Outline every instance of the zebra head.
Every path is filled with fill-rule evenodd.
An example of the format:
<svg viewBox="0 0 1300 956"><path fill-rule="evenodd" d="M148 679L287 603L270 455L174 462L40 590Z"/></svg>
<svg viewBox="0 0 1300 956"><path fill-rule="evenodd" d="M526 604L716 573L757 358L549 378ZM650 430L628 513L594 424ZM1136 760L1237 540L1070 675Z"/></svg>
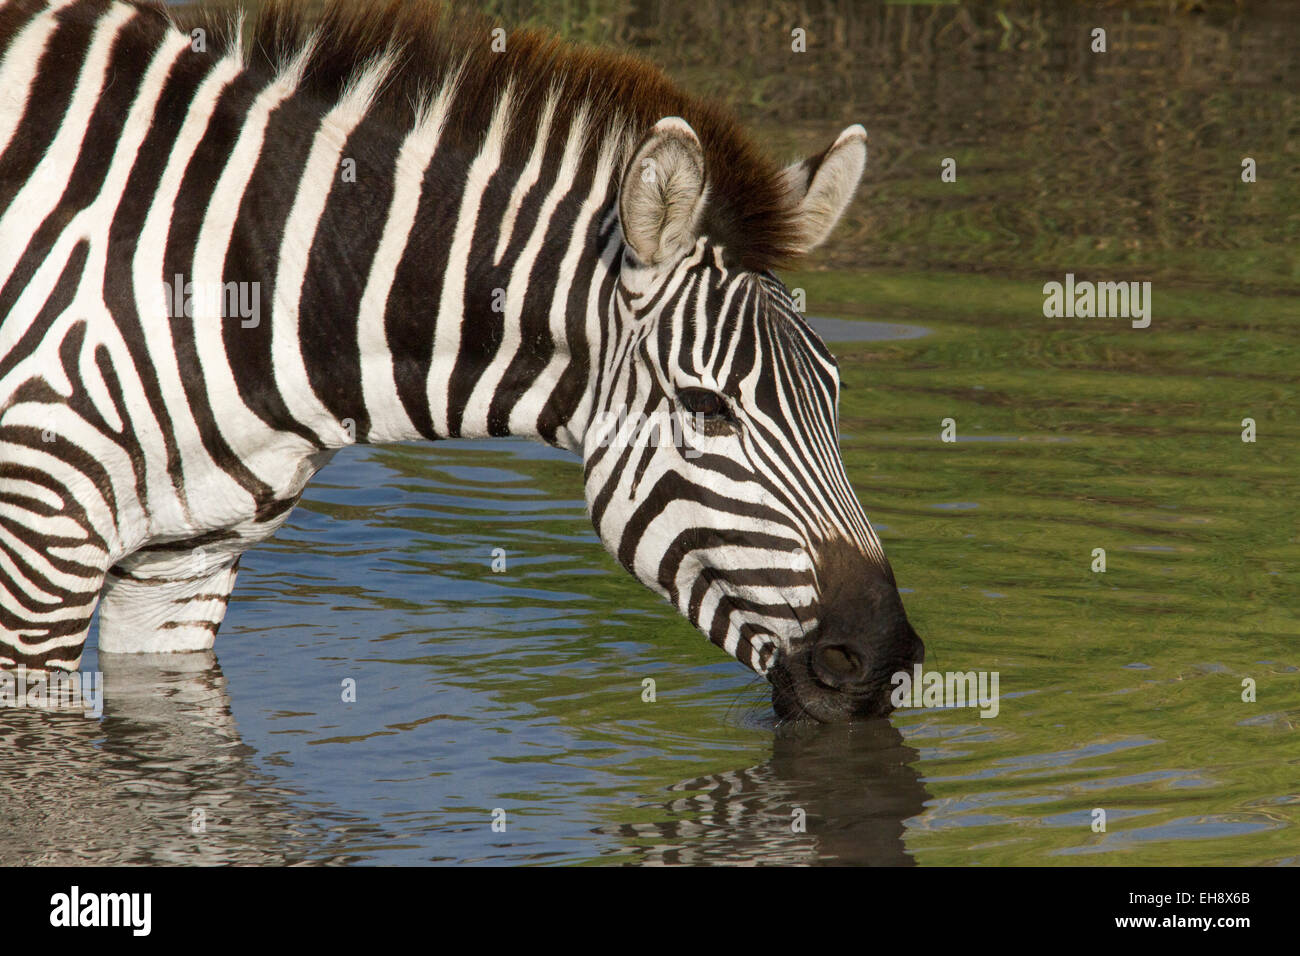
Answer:
<svg viewBox="0 0 1300 956"><path fill-rule="evenodd" d="M770 681L777 715L830 722L889 713L892 675L921 660L924 647L906 617L890 565L847 480L838 448L839 373L833 356L797 312L786 288L770 271L744 268L710 227L710 175L699 139L688 122L672 117L657 123L624 166L617 209L622 245L595 382L594 413L584 441L586 495L594 523L606 546L631 573L666 598L713 641ZM781 187L792 230L791 252L808 250L825 239L851 199L866 164L866 132L854 125L821 155L784 170Z"/></svg>

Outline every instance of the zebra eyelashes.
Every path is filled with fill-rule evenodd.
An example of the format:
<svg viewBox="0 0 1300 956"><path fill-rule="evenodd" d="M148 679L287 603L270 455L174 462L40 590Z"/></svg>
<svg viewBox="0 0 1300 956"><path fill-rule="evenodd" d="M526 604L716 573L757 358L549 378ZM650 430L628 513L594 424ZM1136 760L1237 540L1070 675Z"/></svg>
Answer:
<svg viewBox="0 0 1300 956"><path fill-rule="evenodd" d="M723 397L717 393L704 388L693 387L678 390L678 399L684 409L690 413L710 419L730 418L729 409Z"/></svg>
<svg viewBox="0 0 1300 956"><path fill-rule="evenodd" d="M678 390L677 399L684 411L695 417L697 426L707 435L718 435L730 433L737 426L737 421L726 399L718 393L705 388L689 387Z"/></svg>

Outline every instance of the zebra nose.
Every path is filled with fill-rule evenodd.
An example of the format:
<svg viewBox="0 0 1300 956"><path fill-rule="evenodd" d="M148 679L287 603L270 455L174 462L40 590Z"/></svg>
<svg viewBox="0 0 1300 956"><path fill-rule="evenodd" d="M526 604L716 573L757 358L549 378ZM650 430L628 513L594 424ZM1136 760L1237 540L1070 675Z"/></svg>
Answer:
<svg viewBox="0 0 1300 956"><path fill-rule="evenodd" d="M819 645L813 652L811 661L814 674L819 682L833 689L839 690L860 682L866 673L865 658L861 653L849 645L841 643Z"/></svg>
<svg viewBox="0 0 1300 956"><path fill-rule="evenodd" d="M924 645L910 625L904 621L888 635L865 633L860 637L836 635L818 643L811 648L808 661L813 676L824 688L847 693L859 693L869 686L884 686L893 672L908 668L924 659Z"/></svg>

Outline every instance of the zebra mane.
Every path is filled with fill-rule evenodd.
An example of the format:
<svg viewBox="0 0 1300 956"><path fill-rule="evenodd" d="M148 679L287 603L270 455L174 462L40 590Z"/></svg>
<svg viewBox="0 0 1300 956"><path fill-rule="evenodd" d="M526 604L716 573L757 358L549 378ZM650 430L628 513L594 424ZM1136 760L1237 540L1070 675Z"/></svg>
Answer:
<svg viewBox="0 0 1300 956"><path fill-rule="evenodd" d="M388 115L399 128L408 130L428 116L434 98L453 90L453 103L443 118L442 134L475 149L484 139L503 96L510 97L503 160L524 164L542 130L553 141L566 139L574 122L586 127L581 159L583 173L619 176L641 138L662 116L681 116L695 128L705 153L709 197L699 225L703 233L720 244L730 263L755 272L771 269L795 259L797 229L787 181L724 106L684 93L651 63L633 56L573 44L538 30L518 30L502 34L490 19L450 8L435 0L324 0L265 0L246 25L225 6L206 5L167 13L186 33L199 25L208 32L208 43L230 55L240 55L252 71L301 71L298 90L317 94L332 105L365 85L370 110Z"/></svg>

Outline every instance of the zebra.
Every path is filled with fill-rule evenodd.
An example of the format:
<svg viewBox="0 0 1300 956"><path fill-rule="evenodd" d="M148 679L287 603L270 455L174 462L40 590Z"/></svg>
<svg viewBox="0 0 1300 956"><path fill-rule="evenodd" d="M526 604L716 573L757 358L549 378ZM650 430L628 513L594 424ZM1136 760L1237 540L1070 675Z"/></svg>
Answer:
<svg viewBox="0 0 1300 956"><path fill-rule="evenodd" d="M253 18L214 11L175 13L141 0L5 0L0 8L0 667L76 669L95 610L102 653L177 652L212 649L243 553L281 527L310 478L349 444L499 436L527 436L581 455L586 504L598 536L617 561L718 645L768 681L779 718L836 722L889 713L890 676L924 658L887 558L847 479L838 449L839 367L773 271L826 240L858 188L867 160L867 131L850 125L824 151L784 168L770 162L725 108L688 95L646 61L531 31L506 31L417 2L269 0Z"/></svg>

